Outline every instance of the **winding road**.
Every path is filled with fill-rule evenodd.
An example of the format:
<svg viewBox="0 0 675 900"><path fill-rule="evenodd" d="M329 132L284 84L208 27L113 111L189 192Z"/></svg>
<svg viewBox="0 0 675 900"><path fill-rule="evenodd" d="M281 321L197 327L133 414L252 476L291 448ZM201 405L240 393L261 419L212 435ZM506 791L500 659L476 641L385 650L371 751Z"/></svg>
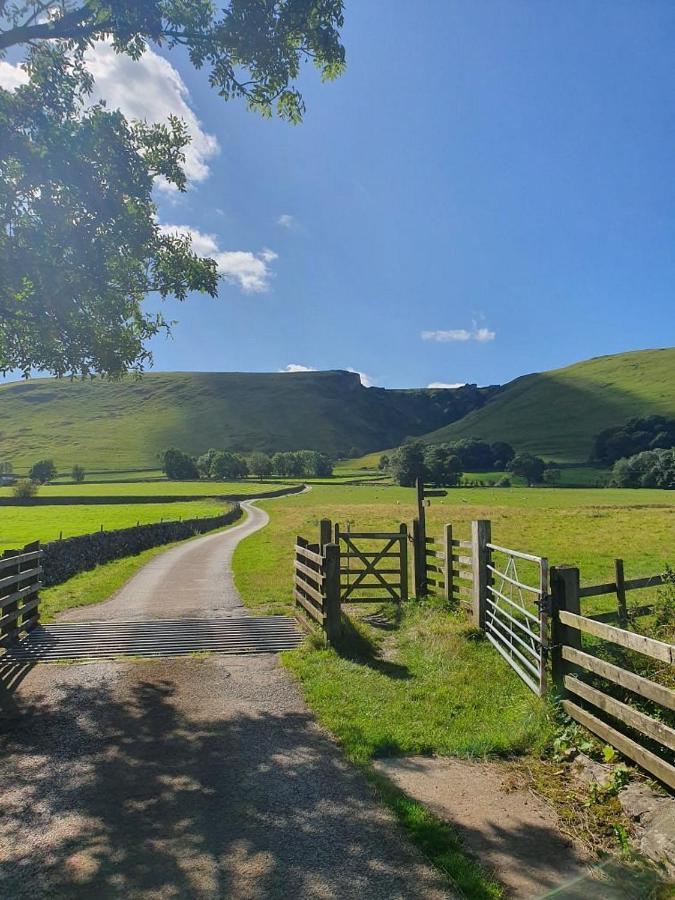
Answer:
<svg viewBox="0 0 675 900"><path fill-rule="evenodd" d="M275 654L102 661L78 665L44 664L28 666L19 687L5 701L0 739L0 778L3 800L0 816L0 897L117 898L164 900L179 898L439 898L449 896L442 880L410 844L389 812L380 806L364 777L347 763L331 738L319 728ZM156 556L111 599L93 608L69 611L60 621L78 622L187 617L220 618L245 614L231 574L231 557L238 542L267 523L266 513L246 502L247 520L231 529L187 542Z"/></svg>

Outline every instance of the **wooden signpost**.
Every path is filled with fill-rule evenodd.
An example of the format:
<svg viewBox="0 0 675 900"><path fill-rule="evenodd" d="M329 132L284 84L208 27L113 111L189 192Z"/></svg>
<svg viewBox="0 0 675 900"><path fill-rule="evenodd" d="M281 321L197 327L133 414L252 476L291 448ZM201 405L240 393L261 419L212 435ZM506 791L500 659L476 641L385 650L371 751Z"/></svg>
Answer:
<svg viewBox="0 0 675 900"><path fill-rule="evenodd" d="M416 482L417 502L418 513L416 522L413 529L414 539L415 587L415 593L417 597L427 596L427 555L426 508L428 499L434 497L447 497L447 491L440 489L425 489L423 477L418 477Z"/></svg>

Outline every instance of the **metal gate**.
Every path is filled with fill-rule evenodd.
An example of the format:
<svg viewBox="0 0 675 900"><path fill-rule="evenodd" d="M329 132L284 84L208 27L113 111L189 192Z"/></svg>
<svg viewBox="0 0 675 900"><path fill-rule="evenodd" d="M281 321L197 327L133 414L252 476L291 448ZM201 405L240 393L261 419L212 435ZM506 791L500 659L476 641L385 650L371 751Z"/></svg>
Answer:
<svg viewBox="0 0 675 900"><path fill-rule="evenodd" d="M489 554L488 562L487 595L485 603L485 631L488 640L532 690L542 697L546 691L546 659L548 647L548 559L487 543Z"/></svg>
<svg viewBox="0 0 675 900"><path fill-rule="evenodd" d="M400 603L408 599L408 561L407 552L408 530L406 524L401 524L398 532L361 532L343 531L335 524L335 543L340 547L340 599L342 603L379 603L390 601Z"/></svg>

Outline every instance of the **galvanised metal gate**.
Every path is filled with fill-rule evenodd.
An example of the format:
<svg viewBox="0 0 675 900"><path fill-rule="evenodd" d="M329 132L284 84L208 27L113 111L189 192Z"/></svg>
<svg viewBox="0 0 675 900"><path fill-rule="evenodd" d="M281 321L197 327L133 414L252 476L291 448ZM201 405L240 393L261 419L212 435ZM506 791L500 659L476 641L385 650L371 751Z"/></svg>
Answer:
<svg viewBox="0 0 675 900"><path fill-rule="evenodd" d="M548 647L548 559L487 543L487 590L484 625L487 638L529 687L541 697L546 693L546 662Z"/></svg>

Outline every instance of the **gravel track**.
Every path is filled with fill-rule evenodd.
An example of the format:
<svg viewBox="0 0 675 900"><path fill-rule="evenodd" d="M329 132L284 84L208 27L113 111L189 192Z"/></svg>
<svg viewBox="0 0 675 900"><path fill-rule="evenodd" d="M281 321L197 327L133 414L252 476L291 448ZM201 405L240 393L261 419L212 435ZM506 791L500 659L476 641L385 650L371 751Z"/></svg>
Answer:
<svg viewBox="0 0 675 900"><path fill-rule="evenodd" d="M0 897L5 898L139 898L157 900L180 898L438 898L450 896L443 881L410 844L389 812L379 805L365 779L345 761L334 742L317 725L276 656L214 657L36 666L9 673L20 685L5 698L0 736L0 781L3 797L0 813ZM110 600L92 609L70 611L61 621L242 615L243 609L232 580L230 560L237 542L266 523L266 513L246 502L247 520L234 528L180 545L155 558Z"/></svg>

